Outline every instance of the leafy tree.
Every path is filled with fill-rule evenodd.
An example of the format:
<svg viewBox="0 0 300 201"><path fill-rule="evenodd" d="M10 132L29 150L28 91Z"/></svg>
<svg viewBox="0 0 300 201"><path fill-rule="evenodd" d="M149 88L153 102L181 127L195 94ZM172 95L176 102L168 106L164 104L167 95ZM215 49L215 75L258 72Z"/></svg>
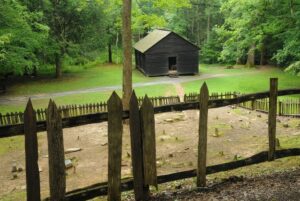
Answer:
<svg viewBox="0 0 300 201"><path fill-rule="evenodd" d="M102 19L103 15L102 1L96 0L85 1L75 0L66 1L62 0L49 0L48 5L44 7L46 16L45 19L50 28L49 46L52 48L48 55L53 58L56 68L56 77L60 77L62 74L62 65L64 56L67 54L71 56L84 56L84 52L103 47L103 40L101 34L103 37L105 31L104 22Z"/></svg>
<svg viewBox="0 0 300 201"><path fill-rule="evenodd" d="M1 0L0 7L0 73L2 76L9 73L18 74L22 75L31 71L39 65L39 61L37 57L39 50L43 45L47 37L48 27L38 22L38 20L41 16L41 13L30 12L23 6L17 1L9 0Z"/></svg>
<svg viewBox="0 0 300 201"><path fill-rule="evenodd" d="M181 30L180 26L182 26L182 21L180 22L174 19L178 19L177 14L183 12L184 9L190 7L190 4L188 0L135 0L133 7L133 32L141 38L145 33L155 28L167 28Z"/></svg>
<svg viewBox="0 0 300 201"><path fill-rule="evenodd" d="M223 49L220 56L220 60L223 62L229 61L239 63L247 56L247 64L251 66L258 63L262 65L269 63L281 65L288 65L300 60L299 53L300 40L299 29L300 19L299 10L300 0L280 0L276 1L268 0L254 0L250 1L242 0L225 0L222 4L221 11L226 21L216 29L219 37L223 42Z"/></svg>
<svg viewBox="0 0 300 201"><path fill-rule="evenodd" d="M112 53L112 46L115 44L117 50L119 46L119 38L121 30L121 23L122 25L121 19L121 15L122 1L120 0L105 0L104 6L105 22L106 34L106 38L108 54L108 62L111 63L113 62Z"/></svg>

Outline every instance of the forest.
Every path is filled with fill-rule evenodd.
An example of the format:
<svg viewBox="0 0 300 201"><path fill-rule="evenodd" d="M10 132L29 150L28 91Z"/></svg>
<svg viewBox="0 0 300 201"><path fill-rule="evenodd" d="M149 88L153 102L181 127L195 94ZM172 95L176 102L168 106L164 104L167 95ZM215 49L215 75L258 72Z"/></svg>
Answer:
<svg viewBox="0 0 300 201"><path fill-rule="evenodd" d="M244 64L250 67L257 65L270 65L279 66L294 74L300 74L300 0L132 0L132 37L133 43L137 41L155 28L169 29L181 35L200 47L200 63L207 63ZM114 58L114 52L121 51L122 0L0 0L0 77L4 78L10 75L35 75L44 69L52 69L53 75L61 78L64 66L73 65L82 65L95 61L99 61L99 54L105 54L104 62L114 63L120 58Z"/></svg>

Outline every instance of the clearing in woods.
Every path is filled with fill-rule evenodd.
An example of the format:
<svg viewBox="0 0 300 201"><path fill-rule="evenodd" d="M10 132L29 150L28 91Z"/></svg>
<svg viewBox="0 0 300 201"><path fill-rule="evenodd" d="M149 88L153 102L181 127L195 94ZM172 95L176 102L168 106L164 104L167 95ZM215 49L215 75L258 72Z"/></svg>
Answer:
<svg viewBox="0 0 300 201"><path fill-rule="evenodd" d="M209 110L208 135L208 165L218 164L247 157L267 149L268 145L267 122L267 115L238 108L235 109L228 107ZM156 126L157 160L158 175L164 174L197 168L197 152L198 126L199 111L193 110L188 111L159 114L155 116ZM72 148L81 148L81 151L66 154L66 158L71 159L75 167L67 170L67 191L105 181L107 181L107 123L101 123L64 129L64 138L65 150ZM0 192L0 200L23 200L25 195L25 172L21 171L17 173L17 178L13 179L13 176L11 172L12 164L16 163L18 167L24 167L24 150L22 147L23 141L23 137L12 137L4 144L0 146L6 150L0 154L0 178L2 185ZM300 147L300 119L295 119L278 117L277 131L277 135L280 141L280 148ZM255 172L265 173L275 171L282 169L299 167L299 160L296 156L290 158L277 160L271 163L243 168L237 169L234 175L251 175ZM41 189L43 198L48 196L48 173L47 138L45 132L38 134L39 144L39 164L41 171ZM129 130L128 126L124 126L123 143L122 172L122 178L131 177L131 163ZM228 172L208 176L209 181L228 176ZM174 189L174 184L168 183L167 188ZM176 181L176 185L184 181ZM192 186L196 186L193 180ZM160 189L166 188L161 185Z"/></svg>

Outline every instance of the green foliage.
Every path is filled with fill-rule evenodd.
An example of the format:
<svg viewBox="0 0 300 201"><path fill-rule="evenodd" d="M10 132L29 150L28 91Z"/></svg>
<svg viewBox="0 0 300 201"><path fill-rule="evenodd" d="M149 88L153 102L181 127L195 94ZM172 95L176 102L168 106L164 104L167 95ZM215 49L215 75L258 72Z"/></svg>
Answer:
<svg viewBox="0 0 300 201"><path fill-rule="evenodd" d="M133 7L133 32L138 34L143 33L154 28L174 28L176 25L176 21L173 20L177 17L177 13L187 8L191 7L190 1L186 0L135 0Z"/></svg>
<svg viewBox="0 0 300 201"><path fill-rule="evenodd" d="M300 59L300 37L299 33L300 25L300 21L299 0L280 0L276 1L258 0L227 0L222 2L221 12L224 16L224 23L216 28L219 38L223 44L223 49L220 55L220 61L225 62L229 62L239 61L246 56L249 50L254 44L256 48L256 55L263 55L262 59L266 59L268 63L273 63L281 65L288 65Z"/></svg>
<svg viewBox="0 0 300 201"><path fill-rule="evenodd" d="M200 54L200 58L201 62L209 64L217 63L218 61L219 56L220 58L220 53L222 49L221 42L220 44L216 36L215 32L211 32L213 33L213 38L212 36L211 40L205 42L204 45L201 46Z"/></svg>
<svg viewBox="0 0 300 201"><path fill-rule="evenodd" d="M0 74L4 75L8 73L20 74L29 73L34 69L35 70L50 64L54 64L57 58L61 60L66 59L68 64L76 64L81 65L95 59L94 54L88 54L91 52L102 49L106 43L104 20L103 1L99 0L83 1L78 0L66 1L59 1L47 0L42 3L40 1L32 0L27 1L23 0L18 1L10 0L1 0L0 11Z"/></svg>
<svg viewBox="0 0 300 201"><path fill-rule="evenodd" d="M255 63L265 63L288 66L300 60L300 0L209 0L132 0L132 26L133 40L136 41L143 37L148 32L156 28L165 28L176 32L201 47L200 62L211 63L219 62L226 63L246 63L251 47L255 47ZM34 69L41 72L51 64L67 66L82 65L95 61L108 62L108 50L112 49L113 62L121 63L121 54L115 53L121 45L122 0L91 0L87 1L77 0L60 1L50 0L0 0L0 74L12 73L17 74L31 73Z"/></svg>
<svg viewBox="0 0 300 201"><path fill-rule="evenodd" d="M38 19L41 15L41 13L35 12L28 12L28 10L17 1L9 0L1 0L0 9L0 74L4 75L8 73L23 74L24 72L32 70L35 67L39 65L38 56L39 50L43 45L47 37L48 27L40 23L39 23Z"/></svg>
<svg viewBox="0 0 300 201"><path fill-rule="evenodd" d="M104 21L102 19L104 15L102 5L102 1L93 0L84 2L82 1L75 0L71 1L50 1L50 4L45 9L46 19L45 17L46 22L50 27L50 37L49 41L53 51L48 54L51 58L58 54L62 58L66 54L70 57L77 57L79 61L76 63L82 64L87 52L103 48L105 41L101 36L105 33Z"/></svg>
<svg viewBox="0 0 300 201"><path fill-rule="evenodd" d="M300 76L300 61L296 61L298 62L295 62L288 66L285 70L285 72L288 72L293 74L296 75Z"/></svg>

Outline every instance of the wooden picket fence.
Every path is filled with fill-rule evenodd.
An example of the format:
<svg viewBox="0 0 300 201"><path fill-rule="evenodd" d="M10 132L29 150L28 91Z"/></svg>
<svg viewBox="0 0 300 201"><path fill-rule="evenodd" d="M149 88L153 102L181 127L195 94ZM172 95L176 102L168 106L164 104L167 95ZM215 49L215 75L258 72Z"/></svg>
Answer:
<svg viewBox="0 0 300 201"><path fill-rule="evenodd" d="M221 92L221 93L216 92L212 92L209 96L209 100L224 99L228 99L235 98L237 93L238 92L223 92L225 93ZM199 93L188 93L190 94L185 94L184 97L184 102L190 102L199 101Z"/></svg>
<svg viewBox="0 0 300 201"><path fill-rule="evenodd" d="M287 98L280 100L277 103L277 113L280 117L281 116L300 117L300 97L299 99L295 98L291 99L285 99ZM261 112L268 113L269 109L269 99L267 98L264 99L256 100L245 102L238 104L238 106L246 109L255 110Z"/></svg>
<svg viewBox="0 0 300 201"><path fill-rule="evenodd" d="M105 102L102 102L98 103L94 103L78 105L74 104L70 105L59 106L57 111L61 114L62 118L74 117L77 116L102 112L107 112L107 103ZM12 113L2 114L0 112L0 126L3 125L13 125L23 123L24 116L24 112L10 112ZM154 106L166 105L178 103L180 102L180 100L179 96L170 96L166 97L151 97L149 98L151 102ZM37 109L35 113L36 113L36 117L37 121L45 121L46 119L46 115L47 109ZM144 97L139 97L138 100L139 105L141 105L143 101Z"/></svg>
<svg viewBox="0 0 300 201"><path fill-rule="evenodd" d="M61 114L62 118L65 118L77 116L102 112L107 112L107 102L101 102L99 103L94 103L79 105L74 104L72 105L59 106L58 110ZM278 115L283 116L300 117L300 98L296 98L290 99L285 98L278 101L277 107ZM269 108L268 109L269 102L268 98L264 98L266 99L255 100L241 103L236 106L238 106L246 109L255 110L261 112L267 113ZM23 112L10 112L12 113L0 114L0 125L13 125L23 123L24 116ZM175 104L180 102L179 96L171 96L165 97L159 96L161 97L151 97L149 98L154 107L165 105ZM242 95L237 92L226 92L222 93L212 92L209 97L209 100L226 99L231 99L237 97ZM184 102L194 102L199 100L199 93L190 93L184 95ZM46 109L36 109L36 117L37 121L46 121ZM143 101L143 97L138 97L138 104L141 105Z"/></svg>
<svg viewBox="0 0 300 201"><path fill-rule="evenodd" d="M0 138L25 134L26 192L27 190L27 201L40 201L40 183L38 163L38 144L37 133L41 131L47 131L48 147L49 185L50 197L45 200L54 201L66 200L71 201L82 201L106 194L108 201L121 201L121 191L134 190L135 200L147 200L150 195L150 186L156 187L160 184L181 179L196 177L196 187L206 187L206 175L273 160L280 158L300 155L300 148L276 150L276 129L277 103L277 96L281 96L295 94L300 94L300 89L277 90L278 86L277 79L270 79L270 91L253 94L244 95L229 99L209 99L209 93L206 83L201 88L199 101L183 103L178 103L154 107L150 99L146 96L140 105L134 92L132 93L129 111L124 111L122 107L122 101L116 93L113 93L107 103L107 112L103 112L72 117L62 118L62 114L58 109L55 103L50 100L46 115L46 121L37 121L37 115L33 108L31 101L29 100L24 113L24 124L0 126ZM254 155L254 156L236 161L206 167L207 144L208 112L208 108L217 108L226 106L239 104L244 102L267 98L269 96L268 130L269 150ZM66 177L64 159L63 129L65 128L102 122L108 122L108 181L68 192L66 192ZM199 109L199 121L197 169L180 172L164 175L157 175L156 167L155 114L166 112L189 110L192 109ZM130 134L131 142L131 154L133 173L133 178L124 180L121 180L122 156L122 143L123 119L129 119Z"/></svg>
<svg viewBox="0 0 300 201"><path fill-rule="evenodd" d="M281 116L300 117L300 98L284 98L279 100L278 99L277 108L277 113L280 117ZM241 107L246 109L255 110L261 112L268 113L269 109L269 98L263 98L265 99L261 99L244 102L237 104L238 107ZM218 93L214 92L210 94L209 100L226 99L232 99L246 94L241 94L237 92L232 92ZM191 93L189 94L184 96L184 101L187 102L194 102L199 100L199 94L197 93Z"/></svg>
<svg viewBox="0 0 300 201"><path fill-rule="evenodd" d="M77 116L102 112L107 112L107 102L101 102L99 103L94 103L79 105L74 104L72 105L59 106L58 110L61 114L62 118L74 117ZM277 107L278 115L283 116L300 117L300 98L296 98L290 99L285 98L278 101ZM254 100L253 101L243 102L237 105L238 106L246 109L255 110L261 112L267 113L269 108L268 109L269 102L268 97L264 99ZM0 125L13 125L23 123L24 116L23 112L10 112L12 113L0 114ZM161 97L151 97L149 98L154 107L165 105L175 104L180 102L179 96L171 96L165 97L159 96ZM209 100L228 99L232 99L242 95L244 95L237 92L226 92L222 93L212 92L209 97ZM184 102L195 102L199 101L199 93L190 93L184 95ZM46 121L46 109L36 109L36 117L37 121ZM143 101L143 97L138 97L138 104L141 105Z"/></svg>

